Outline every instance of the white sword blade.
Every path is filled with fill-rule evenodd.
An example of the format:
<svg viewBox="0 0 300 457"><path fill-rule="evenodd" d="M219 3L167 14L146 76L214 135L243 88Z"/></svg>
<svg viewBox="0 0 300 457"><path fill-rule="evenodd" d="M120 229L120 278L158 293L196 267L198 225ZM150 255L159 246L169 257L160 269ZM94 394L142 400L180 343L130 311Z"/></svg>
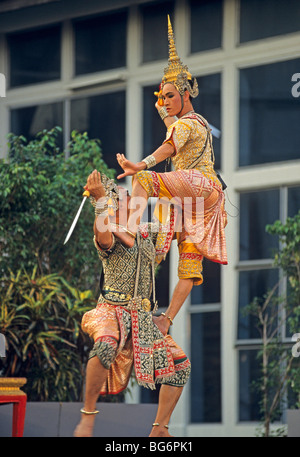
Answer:
<svg viewBox="0 0 300 457"><path fill-rule="evenodd" d="M77 213L73 221L68 233L64 242L64 246L66 244L70 237L75 227L81 212L85 202L87 198L86 196L85 196L82 201Z"/></svg>

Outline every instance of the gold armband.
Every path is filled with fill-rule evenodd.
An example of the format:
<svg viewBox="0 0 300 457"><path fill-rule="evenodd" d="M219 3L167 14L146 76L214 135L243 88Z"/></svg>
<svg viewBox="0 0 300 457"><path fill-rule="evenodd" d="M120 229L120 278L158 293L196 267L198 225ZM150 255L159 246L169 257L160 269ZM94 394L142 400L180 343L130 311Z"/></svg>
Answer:
<svg viewBox="0 0 300 457"><path fill-rule="evenodd" d="M108 214L108 200L106 196L98 199L95 204L95 216L105 216L105 218Z"/></svg>
<svg viewBox="0 0 300 457"><path fill-rule="evenodd" d="M150 155L148 156L142 160L146 165L147 170L148 169L151 168L156 165L156 160L154 156L152 155Z"/></svg>
<svg viewBox="0 0 300 457"><path fill-rule="evenodd" d="M162 120L163 120L167 117L169 116L167 111L166 110L166 109L167 108L163 107L159 109L158 112Z"/></svg>

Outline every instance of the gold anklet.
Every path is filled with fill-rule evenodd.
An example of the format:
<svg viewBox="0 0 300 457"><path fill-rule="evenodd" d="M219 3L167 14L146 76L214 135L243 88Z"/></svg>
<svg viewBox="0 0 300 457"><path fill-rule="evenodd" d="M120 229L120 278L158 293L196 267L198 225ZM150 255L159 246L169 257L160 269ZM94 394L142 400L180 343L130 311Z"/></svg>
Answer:
<svg viewBox="0 0 300 457"><path fill-rule="evenodd" d="M99 412L98 410L90 411L86 411L82 408L81 410L80 408L80 412L86 415L91 415L98 414Z"/></svg>
<svg viewBox="0 0 300 457"><path fill-rule="evenodd" d="M158 426L161 424L159 423L153 423L152 426ZM168 425L164 425L164 427L168 429L170 427Z"/></svg>

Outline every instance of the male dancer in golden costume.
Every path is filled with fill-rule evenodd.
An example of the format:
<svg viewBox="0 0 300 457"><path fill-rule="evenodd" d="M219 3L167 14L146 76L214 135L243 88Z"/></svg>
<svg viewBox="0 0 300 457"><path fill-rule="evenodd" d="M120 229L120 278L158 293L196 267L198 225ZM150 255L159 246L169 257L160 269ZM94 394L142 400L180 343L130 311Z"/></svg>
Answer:
<svg viewBox="0 0 300 457"><path fill-rule="evenodd" d="M166 139L158 149L140 162L132 163L122 154L117 154L117 159L124 172L118 178L133 175L132 201L136 198L141 202L140 215L145 208L149 197L158 197L159 203L163 199L168 199L174 204L169 213L169 221L174 234L160 243L160 253L163 258L169 250L172 239L176 235L179 251L178 282L166 313L159 324L161 329L167 331L171 322L177 314L194 285L203 283L202 270L203 257L222 264L227 264L227 257L224 228L227 222L222 184L214 169L214 158L211 133L207 121L193 110L192 99L198 95L198 87L196 79L192 80L192 76L187 67L182 63L177 55L171 23L168 16L169 60L165 69L160 92L164 107L156 106L167 128ZM128 247L133 244L140 218L136 216L135 209L131 209L128 225L129 235L126 241ZM167 159L171 159L175 171L160 173L146 170ZM180 231L175 230L180 216L175 206L178 200L185 215L185 221ZM195 203L199 199L203 199L201 215ZM192 199L192 205L186 206L184 202L186 198Z"/></svg>
<svg viewBox="0 0 300 457"><path fill-rule="evenodd" d="M157 383L161 383L157 415L148 436L169 436L168 425L172 413L180 397L182 390L190 375L190 361L182 350L166 332L161 332L155 323L159 323L164 316L155 317L151 311L151 294L155 303L155 287L156 245L158 235L166 236L167 232L162 232L161 228L148 223L140 225L133 246L129 249L122 244L122 236L126 233L122 223L126 223L129 213L128 207L130 200L126 190L119 187L95 170L88 178L86 188L90 193L95 210L94 243L103 267L103 280L101 286L101 291L96 308L86 313L82 320L82 329L89 334L94 342L87 365L84 407L81 410L81 419L73 435L79 437L93 436L95 415L99 412L95 409L99 394L116 394L126 388L133 368L139 385L153 389ZM112 195L116 208L114 224L109 215L108 200Z"/></svg>

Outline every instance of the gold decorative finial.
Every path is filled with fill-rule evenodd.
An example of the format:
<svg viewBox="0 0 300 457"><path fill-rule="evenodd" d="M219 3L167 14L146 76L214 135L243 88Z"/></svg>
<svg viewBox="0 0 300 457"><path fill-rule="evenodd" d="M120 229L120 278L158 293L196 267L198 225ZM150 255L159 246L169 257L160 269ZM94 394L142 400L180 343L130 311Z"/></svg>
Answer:
<svg viewBox="0 0 300 457"><path fill-rule="evenodd" d="M179 57L178 57L175 45L174 36L170 17L168 14L168 31L169 49L169 60L172 61L174 60L179 61Z"/></svg>
<svg viewBox="0 0 300 457"><path fill-rule="evenodd" d="M198 94L198 86L195 78L194 81L193 88L191 85L192 76L188 69L187 65L183 65L177 53L175 43L173 30L169 14L168 16L168 30L169 52L168 66L164 70L164 76L162 80L162 86L167 83L173 83L182 96L187 89L192 97L196 97Z"/></svg>

